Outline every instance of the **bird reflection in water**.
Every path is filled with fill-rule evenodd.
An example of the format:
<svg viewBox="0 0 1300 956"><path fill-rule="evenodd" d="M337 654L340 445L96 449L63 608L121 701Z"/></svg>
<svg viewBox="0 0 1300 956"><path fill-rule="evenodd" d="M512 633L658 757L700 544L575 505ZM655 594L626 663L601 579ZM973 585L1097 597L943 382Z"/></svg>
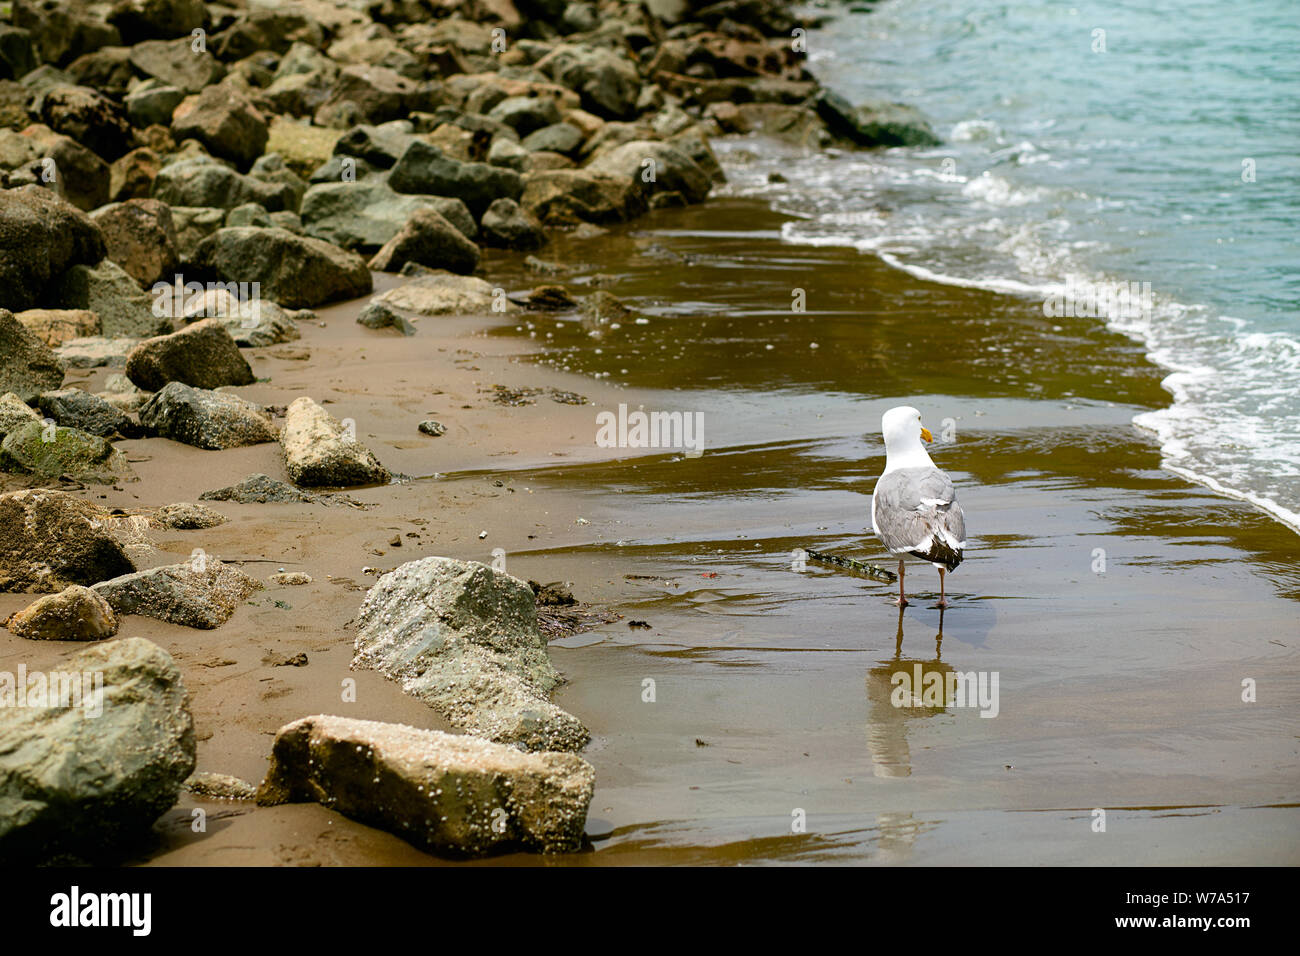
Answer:
<svg viewBox="0 0 1300 956"><path fill-rule="evenodd" d="M902 653L904 608L900 608L894 657L869 669L865 679L869 710L866 735L875 777L908 777L912 770L907 734L907 722L943 714L952 703L949 675L954 670L940 659L943 635L943 612L941 612L933 659L905 658Z"/></svg>

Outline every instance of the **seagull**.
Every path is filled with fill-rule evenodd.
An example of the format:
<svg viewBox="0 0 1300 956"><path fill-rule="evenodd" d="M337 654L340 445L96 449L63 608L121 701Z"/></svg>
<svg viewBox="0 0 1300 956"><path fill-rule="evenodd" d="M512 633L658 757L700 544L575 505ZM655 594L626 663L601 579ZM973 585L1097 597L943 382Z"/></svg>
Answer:
<svg viewBox="0 0 1300 956"><path fill-rule="evenodd" d="M964 513L956 502L953 484L947 475L935 466L921 442L933 442L932 433L921 424L921 414L910 405L891 408L882 417L882 434L886 449L886 468L876 484L872 504L872 529L892 554L899 555L899 597L895 603L901 607L908 605L904 592L904 561L908 554L931 563L938 569L941 593L938 608L948 608L944 590L944 575L961 564L966 543Z"/></svg>

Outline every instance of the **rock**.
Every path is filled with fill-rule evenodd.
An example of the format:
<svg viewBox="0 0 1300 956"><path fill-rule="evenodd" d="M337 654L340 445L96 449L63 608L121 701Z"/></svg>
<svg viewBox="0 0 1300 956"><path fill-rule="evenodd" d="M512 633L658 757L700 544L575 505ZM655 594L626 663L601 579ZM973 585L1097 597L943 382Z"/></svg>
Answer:
<svg viewBox="0 0 1300 956"><path fill-rule="evenodd" d="M589 740L588 732L576 718L550 703L548 696L561 679L547 656L546 641L538 629L534 596L527 583L481 564L440 557L431 557L407 563L382 576L369 592L360 610L353 666L379 670L465 732L530 750L579 751Z"/></svg>
<svg viewBox="0 0 1300 956"><path fill-rule="evenodd" d="M170 209L165 203L155 199L134 199L126 202L111 204L95 211L90 218L98 226L105 240L107 257L118 264L142 286L147 288L165 277L170 278L180 264L175 231Z"/></svg>
<svg viewBox="0 0 1300 956"><path fill-rule="evenodd" d="M679 192L688 202L697 203L706 198L711 187L710 176L685 154L667 143L641 140L626 143L603 154L588 165L590 171L624 177L635 189L639 188L651 195L661 192Z"/></svg>
<svg viewBox="0 0 1300 956"><path fill-rule="evenodd" d="M46 91L41 98L40 120L56 132L70 137L85 146L101 158L109 161L117 159L131 148L132 130L122 108L112 100L96 90L79 86L63 86Z"/></svg>
<svg viewBox="0 0 1300 956"><path fill-rule="evenodd" d="M99 318L103 336L114 338L151 336L171 332L172 324L168 315L155 312L155 302L131 275L111 259L105 259L96 266L76 265L71 267L49 287L45 296L46 304L62 310L80 310L94 312ZM140 256L147 256L149 252L142 250Z"/></svg>
<svg viewBox="0 0 1300 956"><path fill-rule="evenodd" d="M191 561L132 573L93 585L93 589L105 599L119 615L136 614L183 626L201 629L214 629L226 622L245 599L265 586L240 570L204 554L199 550Z"/></svg>
<svg viewBox="0 0 1300 956"><path fill-rule="evenodd" d="M63 366L70 369L84 369L104 367L125 368L128 353L140 342L139 338L108 338L101 335L72 339L57 348L55 352Z"/></svg>
<svg viewBox="0 0 1300 956"><path fill-rule="evenodd" d="M552 582L544 585L530 579L528 583L535 596L537 604L541 606L571 606L577 603L569 587L562 582Z"/></svg>
<svg viewBox="0 0 1300 956"><path fill-rule="evenodd" d="M72 585L58 593L42 597L26 608L14 614L5 622L5 626L18 637L33 640L93 641L112 637L118 632L118 618L106 601L94 591L81 585Z"/></svg>
<svg viewBox="0 0 1300 956"><path fill-rule="evenodd" d="M585 138L582 132L568 123L559 122L539 129L525 137L521 147L530 152L549 151L569 156L575 154L583 144Z"/></svg>
<svg viewBox="0 0 1300 956"><path fill-rule="evenodd" d="M59 425L80 430L104 438L111 438L115 436L132 437L141 437L141 429L126 414L94 395L77 388L68 388L42 393L37 399L37 405L45 415Z"/></svg>
<svg viewBox="0 0 1300 956"><path fill-rule="evenodd" d="M486 158L489 164L508 168L521 173L526 171L529 167L530 155L529 151L519 143L499 135L493 141Z"/></svg>
<svg viewBox="0 0 1300 956"><path fill-rule="evenodd" d="M434 437L440 437L446 433L446 426L439 422L432 420L426 420L419 423L418 430L422 433Z"/></svg>
<svg viewBox="0 0 1300 956"><path fill-rule="evenodd" d="M51 426L39 422L22 425L9 432L0 443L0 468L10 471L33 474L48 479L56 479L64 475L81 482L112 485L125 480L135 480L135 476L123 454L102 438L74 428Z"/></svg>
<svg viewBox="0 0 1300 956"><path fill-rule="evenodd" d="M95 16L83 7L43 0L16 0L12 5L13 25L29 32L40 61L49 64L62 65L103 47L121 45L121 36L117 29Z"/></svg>
<svg viewBox="0 0 1300 956"><path fill-rule="evenodd" d="M335 300L355 298L373 291L373 280L364 260L359 256L319 239L296 235L280 228L235 227L221 229L201 242L192 255L192 266L225 281L260 282L261 294L288 308L308 308Z"/></svg>
<svg viewBox="0 0 1300 956"><path fill-rule="evenodd" d="M140 409L140 421L162 437L200 448L218 450L278 440L278 433L270 417L262 407L232 394L192 387L173 380L148 399Z"/></svg>
<svg viewBox="0 0 1300 956"><path fill-rule="evenodd" d="M144 340L131 350L126 363L126 375L137 386L147 391L157 391L172 381L207 389L228 385L251 385L255 380L251 369L230 334L218 320L205 319L173 333Z"/></svg>
<svg viewBox="0 0 1300 956"><path fill-rule="evenodd" d="M75 584L87 585L133 571L134 566L120 543L110 532L105 511L68 492L45 489L33 489L0 494L0 592L54 592Z"/></svg>
<svg viewBox="0 0 1300 956"><path fill-rule="evenodd" d="M41 422L41 417L15 393L9 392L0 396L0 439L17 427L33 422Z"/></svg>
<svg viewBox="0 0 1300 956"><path fill-rule="evenodd" d="M416 210L399 233L383 246L368 265L373 271L396 272L409 261L432 267L467 274L477 269L480 255L478 247L435 210L428 208Z"/></svg>
<svg viewBox="0 0 1300 956"><path fill-rule="evenodd" d="M308 186L307 182L290 168L282 155L272 152L259 157L253 164L250 170L250 175L258 180L277 185L287 185L292 189L293 201L289 209L280 212L291 212L298 209Z"/></svg>
<svg viewBox="0 0 1300 956"><path fill-rule="evenodd" d="M201 241L224 226L226 213L220 208L198 207L189 207L172 205L171 209L176 232L177 248L183 258L188 259Z"/></svg>
<svg viewBox="0 0 1300 956"><path fill-rule="evenodd" d="M396 192L383 181L373 179L354 182L334 182L312 185L304 196L301 212L305 229L309 235L345 248L373 253L393 239L419 209L433 210L453 225L468 239L472 239L477 232L473 217L459 198L407 195Z"/></svg>
<svg viewBox="0 0 1300 956"><path fill-rule="evenodd" d="M173 114L171 130L177 141L187 138L197 139L215 156L230 160L245 168L264 153L269 137L269 126L265 118L243 94L229 85L207 87L202 92L183 101Z"/></svg>
<svg viewBox="0 0 1300 956"><path fill-rule="evenodd" d="M209 772L196 772L184 782L184 789L188 792L200 797L236 801L251 801L256 798L257 786L232 775Z"/></svg>
<svg viewBox="0 0 1300 956"><path fill-rule="evenodd" d="M282 155L287 166L304 178L310 177L311 173L331 158L335 144L340 135L339 131L312 126L305 122L297 122L287 117L275 116L271 122L266 151Z"/></svg>
<svg viewBox="0 0 1300 956"><path fill-rule="evenodd" d="M69 136L57 133L43 124L34 124L25 128L21 134L39 158L28 168L29 175L23 177L16 171L10 174L10 185L50 185L55 193L77 208L88 212L107 202L111 180L111 170L107 163L88 148Z"/></svg>
<svg viewBox="0 0 1300 956"><path fill-rule="evenodd" d="M225 288L215 288L186 299L182 317L187 323L204 317L218 320L230 333L240 347L262 347L300 339L297 320L315 320L315 313L308 310L287 311L268 299L256 298L241 302L237 296Z"/></svg>
<svg viewBox="0 0 1300 956"><path fill-rule="evenodd" d="M133 199L147 199L152 191L154 181L162 166L161 159L156 151L149 148L140 148L129 152L113 163L110 169L110 182L109 197L111 201L121 202Z"/></svg>
<svg viewBox="0 0 1300 956"><path fill-rule="evenodd" d="M845 99L829 90L821 90L814 103L817 112L832 133L850 140L856 145L866 147L937 146L942 143L919 112L909 105L883 102L869 103L854 107Z"/></svg>
<svg viewBox="0 0 1300 956"><path fill-rule="evenodd" d="M65 373L57 358L50 348L23 325L8 311L0 308L0 392L13 393L23 402L32 402L42 391L60 388Z"/></svg>
<svg viewBox="0 0 1300 956"><path fill-rule="evenodd" d="M409 120L398 120L376 126L363 124L352 128L339 137L334 148L335 154L360 158L378 168L391 169L415 137Z"/></svg>
<svg viewBox="0 0 1300 956"><path fill-rule="evenodd" d="M404 335L409 336L416 334L416 328L409 320L382 302L370 302L358 316L357 322L370 329L395 328Z"/></svg>
<svg viewBox="0 0 1300 956"><path fill-rule="evenodd" d="M491 118L503 123L516 131L519 136L526 137L538 130L560 122L561 114L555 100L549 97L511 96L504 99L491 109L488 114Z"/></svg>
<svg viewBox="0 0 1300 956"><path fill-rule="evenodd" d="M263 207L256 203L247 203L231 210L225 215L224 225L228 227L251 226L270 228L274 226L270 213Z"/></svg>
<svg viewBox="0 0 1300 956"><path fill-rule="evenodd" d="M30 31L3 24L0 28L0 79L10 80L19 79L37 67L36 55Z"/></svg>
<svg viewBox="0 0 1300 956"><path fill-rule="evenodd" d="M196 745L186 688L171 656L147 639L130 638L92 646L61 665L65 674L82 676L80 682L61 686L66 696L53 704L33 699L31 674L26 688L9 687L5 703L16 703L17 693L26 691L25 706L0 706L0 792L5 795L6 812L0 815L0 857L11 863L38 862L66 853L90 861L121 852L135 840L147 840L154 821L175 804L182 782L194 770Z"/></svg>
<svg viewBox="0 0 1300 956"><path fill-rule="evenodd" d="M207 13L201 0L117 0L109 17L109 22L118 28L126 43L136 43L155 38L169 38L187 35L197 28L203 27L207 19Z"/></svg>
<svg viewBox="0 0 1300 956"><path fill-rule="evenodd" d="M371 301L394 308L423 315L459 314L464 315L485 313L493 310L497 301L494 286L482 279L445 273L423 275L379 295ZM505 299L500 299L505 311L512 311L516 308Z"/></svg>
<svg viewBox="0 0 1300 956"><path fill-rule="evenodd" d="M178 530L199 530L219 526L228 520L223 514L205 506L187 502L165 505L154 512L151 521L158 526Z"/></svg>
<svg viewBox="0 0 1300 956"><path fill-rule="evenodd" d="M641 79L635 64L611 49L560 44L535 64L537 70L551 77L557 82L580 94L583 108L601 117L616 119L628 119L635 115L636 104L641 88Z"/></svg>
<svg viewBox="0 0 1300 956"><path fill-rule="evenodd" d="M483 240L487 245L520 250L530 250L539 248L547 241L541 225L535 217L523 209L514 200L502 198L495 201L483 215L480 224Z"/></svg>
<svg viewBox="0 0 1300 956"><path fill-rule="evenodd" d="M208 157L198 157L174 162L157 172L152 188L153 197L173 207L206 207L227 210L252 202L260 205L272 212L293 208L296 202L294 190L290 184L269 182L243 175Z"/></svg>
<svg viewBox="0 0 1300 956"><path fill-rule="evenodd" d="M98 315L88 310L60 310L32 309L16 314L15 318L39 339L51 348L55 348L73 339L98 334L101 330L101 323Z"/></svg>
<svg viewBox="0 0 1300 956"><path fill-rule="evenodd" d="M310 584L314 581L311 576L303 572L283 572L272 574L268 579L273 583L285 586L301 586Z"/></svg>
<svg viewBox="0 0 1300 956"><path fill-rule="evenodd" d="M332 417L318 404L308 397L300 397L289 405L280 439L289 476L295 484L310 487L333 486L337 487L385 483L391 479L391 474L356 437L354 423L342 422Z"/></svg>
<svg viewBox="0 0 1300 956"><path fill-rule="evenodd" d="M105 255L104 241L97 227L81 212L49 190L34 185L0 191L0 307L22 310L33 307L52 279L73 265L98 263Z"/></svg>
<svg viewBox="0 0 1300 956"><path fill-rule="evenodd" d="M329 503L330 496L322 496L300 490L286 483L260 473L251 475L235 485L205 492L200 495L200 500L209 500L232 501L239 503Z"/></svg>
<svg viewBox="0 0 1300 956"><path fill-rule="evenodd" d="M130 414L135 413L151 393L146 392L138 388L128 380L124 374L116 373L106 377L104 384L104 390L95 394L100 398L119 410ZM125 355L123 355L121 364L125 365Z"/></svg>
<svg viewBox="0 0 1300 956"><path fill-rule="evenodd" d="M188 94L198 91L168 84L158 79L150 79L139 85L123 99L131 122L136 126L141 128L155 125L170 126L173 113Z"/></svg>
<svg viewBox="0 0 1300 956"><path fill-rule="evenodd" d="M411 111L435 108L441 98L432 88L424 87L386 67L358 64L344 68L325 102L315 114L315 125L346 129L359 123L379 124L407 117Z"/></svg>
<svg viewBox="0 0 1300 956"><path fill-rule="evenodd" d="M532 310L547 311L562 311L574 309L578 304L563 286L557 285L542 285L530 291L527 301L527 307Z"/></svg>
<svg viewBox="0 0 1300 956"><path fill-rule="evenodd" d="M280 729L273 744L270 767L257 793L260 806L312 800L368 825L387 830L423 849L460 856L478 855L513 846L546 853L579 850L584 843L586 816L594 789L595 772L589 763L573 753L528 753L476 738L397 725L332 716L305 717Z"/></svg>
<svg viewBox="0 0 1300 956"><path fill-rule="evenodd" d="M527 174L523 193L519 200L520 205L546 225L570 225L580 222L599 224L629 221L644 212L647 207L646 193L625 177L584 170L551 170Z"/></svg>
<svg viewBox="0 0 1300 956"><path fill-rule="evenodd" d="M523 181L515 171L481 162L462 162L445 156L439 147L417 140L410 144L390 173L388 183L395 191L406 193L420 193L456 197L463 201L475 216L479 216L499 197L518 199L523 189Z"/></svg>

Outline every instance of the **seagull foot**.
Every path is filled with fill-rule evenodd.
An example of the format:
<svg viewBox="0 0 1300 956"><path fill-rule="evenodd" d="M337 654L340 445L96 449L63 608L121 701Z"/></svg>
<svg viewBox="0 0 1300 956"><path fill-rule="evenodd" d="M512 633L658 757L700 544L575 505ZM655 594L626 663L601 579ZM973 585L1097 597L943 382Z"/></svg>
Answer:
<svg viewBox="0 0 1300 956"><path fill-rule="evenodd" d="M904 607L910 605L910 602L904 598L899 598L888 602L892 605L900 607Z"/></svg>
<svg viewBox="0 0 1300 956"><path fill-rule="evenodd" d="M952 606L952 603L946 600L939 600L935 606L940 609L946 609Z"/></svg>

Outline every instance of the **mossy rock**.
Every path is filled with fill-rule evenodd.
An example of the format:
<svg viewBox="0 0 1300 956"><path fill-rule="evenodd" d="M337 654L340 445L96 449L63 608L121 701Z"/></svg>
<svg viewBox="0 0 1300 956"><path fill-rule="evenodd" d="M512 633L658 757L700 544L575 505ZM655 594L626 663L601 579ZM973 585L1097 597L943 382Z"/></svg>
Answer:
<svg viewBox="0 0 1300 956"><path fill-rule="evenodd" d="M43 422L33 421L19 427L8 434L0 445L0 469L54 478L66 475L80 481L102 484L112 484L125 480L135 480L136 476L122 453L106 440L78 429L60 426L47 426Z"/></svg>

